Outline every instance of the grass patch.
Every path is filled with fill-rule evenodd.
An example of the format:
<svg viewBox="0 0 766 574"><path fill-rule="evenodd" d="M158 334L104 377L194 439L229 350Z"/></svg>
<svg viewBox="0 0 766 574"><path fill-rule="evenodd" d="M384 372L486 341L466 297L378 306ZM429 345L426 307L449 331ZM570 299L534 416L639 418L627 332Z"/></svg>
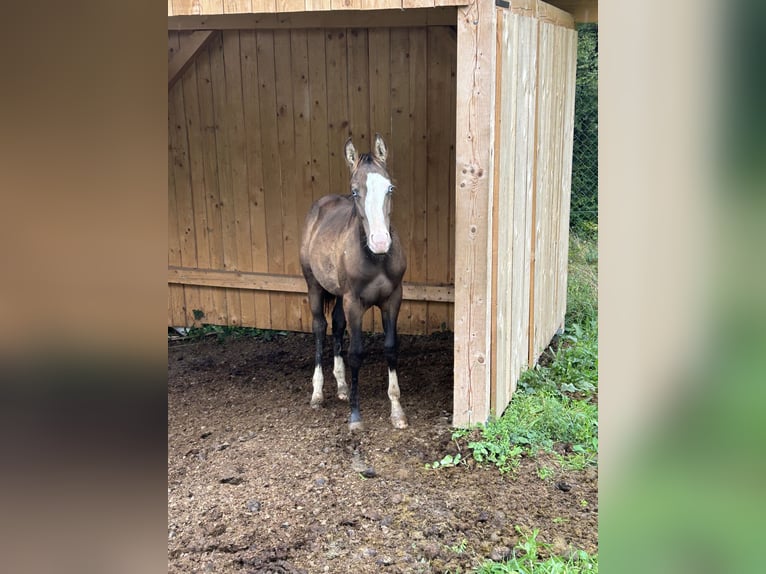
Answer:
<svg viewBox="0 0 766 574"><path fill-rule="evenodd" d="M574 551L569 559L554 555L544 559L539 556L541 550L547 553L550 546L537 540L539 530L535 529L521 540L514 548L512 557L508 560L503 562L485 561L475 570L476 574L567 574L598 573L598 555L590 555L582 550Z"/></svg>
<svg viewBox="0 0 766 574"><path fill-rule="evenodd" d="M596 240L572 236L570 243L567 321L566 331L560 338L556 350L542 362L522 375L512 401L501 418L489 421L480 431L481 436L466 445L478 462L495 464L502 472L514 471L522 455L535 456L539 451L554 452L554 446L563 442L565 454L555 453L561 468L579 470L596 463L598 447L597 394L598 376L597 268L598 256ZM454 438L463 438L469 435L469 431L459 430L454 433Z"/></svg>

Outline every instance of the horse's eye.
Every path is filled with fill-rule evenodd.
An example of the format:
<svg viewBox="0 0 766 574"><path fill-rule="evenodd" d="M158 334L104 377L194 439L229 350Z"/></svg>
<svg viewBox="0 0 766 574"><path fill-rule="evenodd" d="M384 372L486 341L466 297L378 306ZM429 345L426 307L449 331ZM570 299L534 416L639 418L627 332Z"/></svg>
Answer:
<svg viewBox="0 0 766 574"><path fill-rule="evenodd" d="M395 186L391 185L390 187L389 185L388 192L390 194L394 192Z"/></svg>
<svg viewBox="0 0 766 574"><path fill-rule="evenodd" d="M357 197L359 196L358 189L354 188L352 188L352 193L353 197Z"/></svg>

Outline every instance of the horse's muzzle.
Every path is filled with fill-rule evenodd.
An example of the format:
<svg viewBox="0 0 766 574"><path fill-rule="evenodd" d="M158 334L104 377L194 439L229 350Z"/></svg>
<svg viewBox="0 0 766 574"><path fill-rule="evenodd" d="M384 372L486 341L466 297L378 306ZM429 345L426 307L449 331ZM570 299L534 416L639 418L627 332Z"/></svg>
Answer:
<svg viewBox="0 0 766 574"><path fill-rule="evenodd" d="M368 246L373 253L378 254L382 254L387 253L391 245L391 237L389 231L378 233L372 233L369 238Z"/></svg>

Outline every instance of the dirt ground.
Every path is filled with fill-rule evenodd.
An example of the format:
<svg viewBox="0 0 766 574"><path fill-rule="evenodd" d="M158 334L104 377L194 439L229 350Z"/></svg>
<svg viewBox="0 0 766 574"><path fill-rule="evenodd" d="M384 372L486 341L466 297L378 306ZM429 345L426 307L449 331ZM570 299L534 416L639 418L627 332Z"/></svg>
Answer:
<svg viewBox="0 0 766 574"><path fill-rule="evenodd" d="M311 335L291 334L267 340L249 338L168 343L168 572L312 573L317 572L467 572L487 558L503 559L518 540L517 525L524 531L541 530L538 539L553 545L550 550L564 556L574 548L597 552L597 471L560 472L545 481L536 474L540 460L524 459L515 474L501 475L495 467L469 464L433 470L424 465L466 448L451 439L452 377L452 334L439 334L428 337L401 336L399 376L403 405L411 426L405 430L392 429L388 419L387 377L381 336L366 336L367 357L360 376L360 393L365 432L352 435L347 428L348 404L335 398L329 337L325 349L325 405L317 411L309 407L314 346Z"/></svg>

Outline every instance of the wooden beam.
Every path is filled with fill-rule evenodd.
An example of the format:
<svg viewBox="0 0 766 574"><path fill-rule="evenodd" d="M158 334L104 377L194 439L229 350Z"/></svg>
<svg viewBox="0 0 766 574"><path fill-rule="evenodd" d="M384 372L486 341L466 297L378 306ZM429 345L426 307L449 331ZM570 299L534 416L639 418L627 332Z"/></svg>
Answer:
<svg viewBox="0 0 766 574"><path fill-rule="evenodd" d="M575 23L598 23L598 0L548 0L548 3L572 15Z"/></svg>
<svg viewBox="0 0 766 574"><path fill-rule="evenodd" d="M181 37L180 48L172 57L168 63L168 90L170 90L178 79L193 61L195 57L199 52L209 41L213 35L213 31L195 31L188 35Z"/></svg>
<svg viewBox="0 0 766 574"><path fill-rule="evenodd" d="M206 15L168 16L168 30L174 31L189 30L263 29L339 28L360 27L368 28L387 27L411 27L455 25L457 12L454 6L423 9L393 10L342 10L283 13Z"/></svg>
<svg viewBox="0 0 766 574"><path fill-rule="evenodd" d="M168 284L176 284L241 289L295 293L307 293L305 280L302 276L233 271L223 271L173 266L169 266L168 271ZM417 283L403 283L403 299L417 301L454 302L454 287L450 285L427 284Z"/></svg>
<svg viewBox="0 0 766 574"><path fill-rule="evenodd" d="M487 422L490 412L491 312L492 257L491 234L492 225L494 158L493 150L494 126L493 116L495 93L493 86L496 52L496 16L494 0L473 0L470 5L457 9L456 139L455 307L454 380L453 425L463 427Z"/></svg>

